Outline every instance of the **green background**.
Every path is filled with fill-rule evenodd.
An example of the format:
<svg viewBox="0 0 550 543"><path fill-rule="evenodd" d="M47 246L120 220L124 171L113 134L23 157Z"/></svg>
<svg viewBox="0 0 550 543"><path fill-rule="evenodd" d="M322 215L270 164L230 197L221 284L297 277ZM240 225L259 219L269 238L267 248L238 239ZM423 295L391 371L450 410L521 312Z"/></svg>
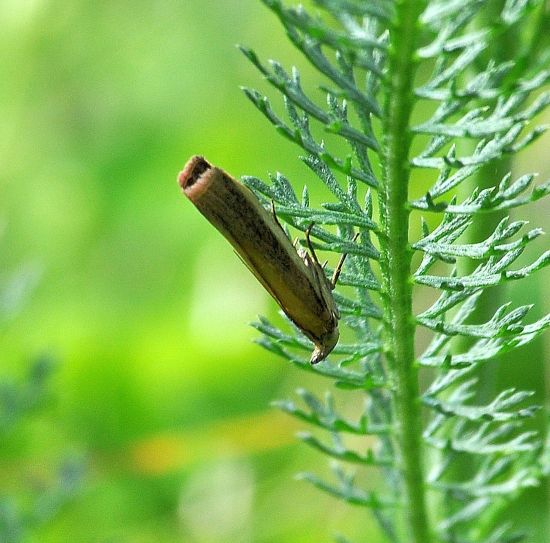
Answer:
<svg viewBox="0 0 550 543"><path fill-rule="evenodd" d="M257 0L169 1L2 0L0 46L0 219L6 222L0 245L0 273L41 270L41 278L27 305L0 333L1 375L22 376L30 358L46 351L59 361L47 406L6 438L0 450L0 492L20 495L43 483L59 458L71 454L86 456L87 474L82 490L54 519L29 537L35 542L320 542L340 530L358 542L377 543L377 532L367 512L341 504L292 478L300 470L327 472L327 461L293 439L300 426L268 405L302 386L322 391L328 383L303 375L252 343L257 333L246 325L259 314L276 315L276 307L235 256L229 246L181 194L175 179L189 156L199 153L237 176L248 174L267 179L267 172L283 171L299 190L307 180L316 199L313 179L297 156L300 150L278 136L240 92L239 85L267 88L234 44L251 45L263 56L302 66L306 77L312 73L288 43L276 19ZM495 383L535 388L542 402L545 379L541 360L548 337L495 368ZM510 291L518 303L540 298L532 318L550 309L546 272ZM524 525L535 523L543 543L544 491L529 492L514 513ZM538 170L546 180L550 168L547 137L524 153L514 168L519 172ZM530 223L549 228L548 201L530 207Z"/></svg>

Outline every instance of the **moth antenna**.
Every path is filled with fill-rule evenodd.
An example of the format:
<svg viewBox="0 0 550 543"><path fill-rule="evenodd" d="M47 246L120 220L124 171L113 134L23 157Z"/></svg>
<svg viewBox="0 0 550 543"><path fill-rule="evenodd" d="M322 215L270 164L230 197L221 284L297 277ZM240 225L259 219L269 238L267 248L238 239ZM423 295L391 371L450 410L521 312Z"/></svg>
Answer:
<svg viewBox="0 0 550 543"><path fill-rule="evenodd" d="M310 235L312 229L315 223L311 223L305 232L306 242L309 250L314 260L317 265L321 266L318 259L312 244L311 242Z"/></svg>
<svg viewBox="0 0 550 543"><path fill-rule="evenodd" d="M271 199L271 209L272 215L275 221L282 230L284 231L284 230L280 222L279 221L275 211L275 205L273 199ZM286 232L285 233L286 235Z"/></svg>
<svg viewBox="0 0 550 543"><path fill-rule="evenodd" d="M334 290L343 267L343 265L347 256L347 253L342 254L333 273L333 275L330 281L331 289ZM354 243L357 239L359 235L359 232L357 232L352 239L351 242Z"/></svg>
<svg viewBox="0 0 550 543"><path fill-rule="evenodd" d="M328 263L328 260L325 260L321 267L322 267L323 271L324 270Z"/></svg>

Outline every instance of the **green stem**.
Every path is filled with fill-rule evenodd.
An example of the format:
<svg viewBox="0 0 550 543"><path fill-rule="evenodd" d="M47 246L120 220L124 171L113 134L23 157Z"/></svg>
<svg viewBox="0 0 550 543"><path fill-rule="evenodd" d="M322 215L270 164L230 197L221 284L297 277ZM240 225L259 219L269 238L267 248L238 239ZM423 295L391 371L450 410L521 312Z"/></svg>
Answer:
<svg viewBox="0 0 550 543"><path fill-rule="evenodd" d="M410 173L409 150L411 142L410 119L414 103L414 76L417 64L415 54L418 17L425 7L425 2L418 0L404 0L398 4L389 57L388 74L392 75L387 84L384 118L384 159L383 184L379 193L381 222L383 229L381 240L382 256L381 263L384 291L386 353L389 369L394 381L394 404L397 435L398 458L402 475L405 518L405 540L409 543L429 543L432 539L429 527L426 503L423 462L421 410L414 340L415 328L412 309L411 251L408 236L409 227L408 186Z"/></svg>

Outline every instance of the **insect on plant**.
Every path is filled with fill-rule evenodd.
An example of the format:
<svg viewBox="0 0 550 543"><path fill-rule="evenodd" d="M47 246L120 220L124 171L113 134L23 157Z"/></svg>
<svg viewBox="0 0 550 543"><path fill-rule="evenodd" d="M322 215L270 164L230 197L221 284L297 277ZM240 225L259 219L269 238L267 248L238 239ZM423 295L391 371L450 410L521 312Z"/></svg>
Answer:
<svg viewBox="0 0 550 543"><path fill-rule="evenodd" d="M342 254L330 281L325 274L324 266L320 264L310 239L313 222L306 231L306 241L310 253L301 248L296 250L278 221L273 208L271 213L264 208L253 192L222 170L209 164L203 157L194 156L188 162L179 176L178 181L184 193L199 210L229 241L243 262L278 303L285 313L315 345L310 361L313 365L325 359L334 348L339 339L338 322L340 315L332 293L341 271L345 258Z"/></svg>
<svg viewBox="0 0 550 543"><path fill-rule="evenodd" d="M314 428L299 437L332 460L333 472L328 478L309 473L302 477L343 502L370 509L379 528L358 526L354 540L390 543L514 543L523 540L522 529L511 522L528 490L541 485L550 476L550 429L531 387L542 397L544 351L536 339L550 327L550 314L535 313L511 287L550 265L550 251L541 244L542 229L525 227L537 212L535 203L550 194L550 181L536 181L536 173L516 173L523 165L514 157L542 136L547 128L536 119L550 104L550 7L547 0L310 0L308 8L287 6L292 0L261 0L281 22L287 36L312 69L304 80L296 67L288 69L275 60L264 61L250 47L240 49L274 92L244 88L245 95L278 132L301 149L301 159L330 196L320 207L311 206L307 187L299 197L290 181L279 172L266 182L254 177L241 177L257 199L225 174L196 158L197 174L183 176L190 198L236 247L239 254L298 327L316 344L313 362L333 351L328 361L313 367L307 361L302 333L276 327L264 318L255 324L264 347L303 370L330 379L335 386L324 398L300 388L297 399L278 402L280 408ZM351 255L339 277L339 288L334 291L313 253L301 258L267 209L271 201L283 222L314 237L316 249ZM548 543L549 526L537 523L537 543ZM237 196L251 208L238 223ZM537 500L535 513L545 521L544 499ZM519 348L529 344L539 352L525 356ZM335 348L338 314L343 335ZM530 217L507 216L531 208ZM513 383L498 390L504 378Z"/></svg>

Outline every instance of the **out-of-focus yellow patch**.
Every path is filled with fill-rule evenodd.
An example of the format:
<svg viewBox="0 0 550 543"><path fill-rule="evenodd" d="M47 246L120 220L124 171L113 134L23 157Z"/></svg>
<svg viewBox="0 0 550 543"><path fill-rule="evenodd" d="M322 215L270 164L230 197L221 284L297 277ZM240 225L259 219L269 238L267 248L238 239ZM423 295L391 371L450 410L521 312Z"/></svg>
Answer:
<svg viewBox="0 0 550 543"><path fill-rule="evenodd" d="M294 431L298 429L298 423L283 413L272 410L218 421L206 427L178 432L168 432L151 436L132 445L129 451L130 468L142 473L153 475L160 475L181 469L192 462L222 455L246 455L275 449L295 442Z"/></svg>

